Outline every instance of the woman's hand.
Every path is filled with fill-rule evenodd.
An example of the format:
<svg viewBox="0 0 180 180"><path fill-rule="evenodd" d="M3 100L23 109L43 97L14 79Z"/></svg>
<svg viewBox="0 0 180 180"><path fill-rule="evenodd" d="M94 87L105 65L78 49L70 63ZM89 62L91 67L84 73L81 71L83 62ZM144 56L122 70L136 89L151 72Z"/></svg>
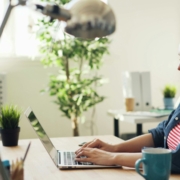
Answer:
<svg viewBox="0 0 180 180"><path fill-rule="evenodd" d="M81 151L83 150L81 149L88 148L95 148L106 151L111 152L115 152L116 150L115 151L115 146L104 142L98 139L94 139L94 140L89 142L85 144L79 149L75 152L77 156L77 154Z"/></svg>
<svg viewBox="0 0 180 180"><path fill-rule="evenodd" d="M90 162L94 164L103 165L115 165L115 157L116 153L112 153L98 149L94 148L88 148L84 147L86 148L81 148L76 155L77 155L75 159L75 161L86 162ZM83 157L84 156L86 157Z"/></svg>

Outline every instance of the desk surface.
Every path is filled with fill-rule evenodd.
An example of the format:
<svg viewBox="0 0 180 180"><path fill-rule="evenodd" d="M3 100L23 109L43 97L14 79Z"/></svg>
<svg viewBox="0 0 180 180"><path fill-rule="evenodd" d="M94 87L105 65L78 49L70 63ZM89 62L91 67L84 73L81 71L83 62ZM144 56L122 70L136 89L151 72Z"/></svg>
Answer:
<svg viewBox="0 0 180 180"><path fill-rule="evenodd" d="M15 147L3 147L1 142L0 149L1 155L3 159L16 160L17 156L18 158L23 157L24 153L29 141L31 141L31 147L28 154L26 159L24 169L25 167L25 180L55 180L59 179L76 180L74 179L81 180L93 180L91 179L98 180L121 179L126 180L130 180L134 179L139 180L144 180L141 176L136 173L134 169L127 168L125 167L121 168L117 168L89 169L59 170L55 165L39 140L39 139L29 139L25 140L19 140L19 146ZM116 144L122 141L118 138L110 135L108 136L95 136L79 137L57 138L50 138L57 149L74 150L78 149L78 144L85 141L89 141L97 137L109 143ZM180 180L180 175L171 175L170 180Z"/></svg>
<svg viewBox="0 0 180 180"><path fill-rule="evenodd" d="M114 118L118 120L127 122L132 123L138 124L141 123L158 122L160 122L167 119L170 113L166 112L167 113L159 113L159 114L152 112L153 113L149 112L141 112L143 113L137 112L125 112L122 110L108 110L108 112L107 113Z"/></svg>

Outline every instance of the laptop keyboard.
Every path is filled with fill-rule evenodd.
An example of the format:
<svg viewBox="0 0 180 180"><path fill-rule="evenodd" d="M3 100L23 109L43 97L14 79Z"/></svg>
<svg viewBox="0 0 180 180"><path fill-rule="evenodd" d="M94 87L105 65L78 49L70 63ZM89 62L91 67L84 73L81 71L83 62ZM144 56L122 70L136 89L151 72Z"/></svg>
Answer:
<svg viewBox="0 0 180 180"><path fill-rule="evenodd" d="M79 162L75 161L76 154L74 153L76 152L63 152L64 154L64 164L67 165L93 165L93 163L87 162ZM81 156L81 158L85 158L85 156Z"/></svg>

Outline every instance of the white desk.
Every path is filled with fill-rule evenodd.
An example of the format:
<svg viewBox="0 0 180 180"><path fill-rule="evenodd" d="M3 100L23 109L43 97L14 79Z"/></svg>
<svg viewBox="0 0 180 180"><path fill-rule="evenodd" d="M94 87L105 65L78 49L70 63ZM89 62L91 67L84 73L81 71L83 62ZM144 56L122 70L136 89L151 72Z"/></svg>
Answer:
<svg viewBox="0 0 180 180"><path fill-rule="evenodd" d="M126 113L122 110L108 110L108 115L112 116L114 120L114 135L117 137L119 137L119 121L123 121L131 123L136 124L136 133L137 135L141 135L143 133L142 130L142 124L145 123L154 122L158 122L158 123L162 121L167 119L170 113L171 112L164 113L160 113L159 116L157 116L153 113L151 114L147 114L142 112L141 114L139 113L134 112L130 113Z"/></svg>

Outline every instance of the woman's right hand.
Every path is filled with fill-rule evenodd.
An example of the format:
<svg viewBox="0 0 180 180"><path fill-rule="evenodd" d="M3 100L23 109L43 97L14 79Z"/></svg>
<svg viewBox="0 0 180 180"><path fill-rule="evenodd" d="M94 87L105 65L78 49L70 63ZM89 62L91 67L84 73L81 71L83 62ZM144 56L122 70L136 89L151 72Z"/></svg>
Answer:
<svg viewBox="0 0 180 180"><path fill-rule="evenodd" d="M114 145L109 144L104 142L99 139L94 139L94 140L89 142L85 144L79 149L74 153L78 154L83 148L95 148L110 152L115 152L115 148Z"/></svg>

